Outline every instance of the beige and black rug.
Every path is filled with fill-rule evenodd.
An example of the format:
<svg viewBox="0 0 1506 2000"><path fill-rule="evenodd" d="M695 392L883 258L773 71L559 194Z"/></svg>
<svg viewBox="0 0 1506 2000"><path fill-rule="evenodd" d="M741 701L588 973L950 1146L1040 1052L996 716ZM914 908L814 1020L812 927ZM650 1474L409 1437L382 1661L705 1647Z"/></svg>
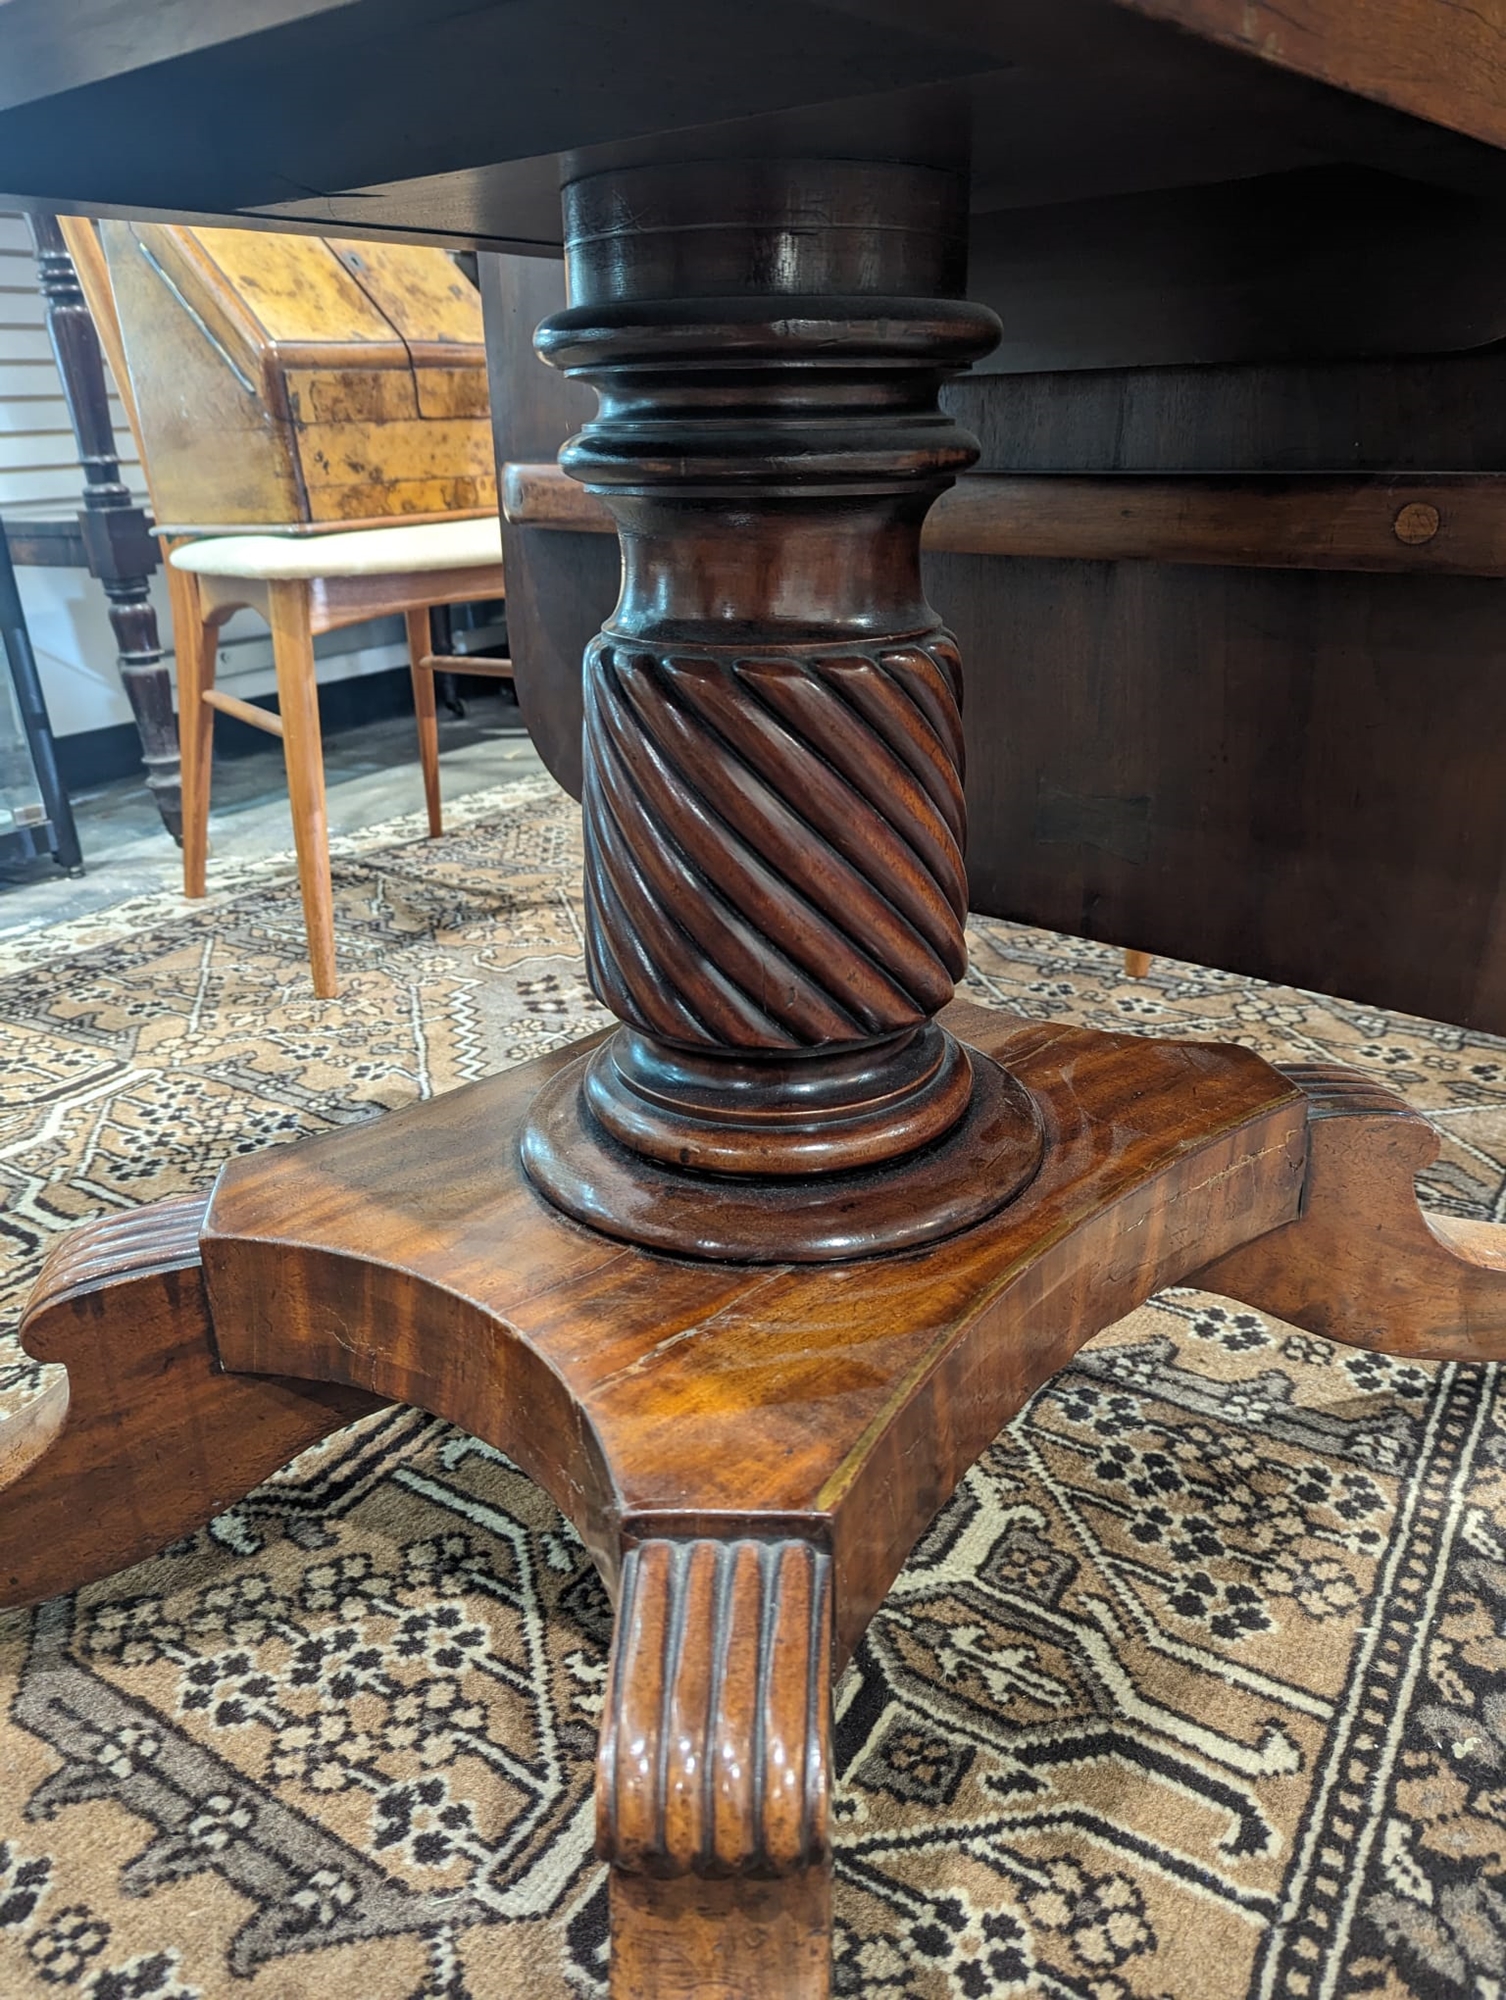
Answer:
<svg viewBox="0 0 1506 2000"><path fill-rule="evenodd" d="M837 1993L872 2000L1028 1995L1157 2000L1506 1995L1506 1406L1490 1369L1404 1365L1341 1349L1198 1294L1176 1292L1099 1337L999 1440L945 1509L873 1625L839 1693ZM590 1777L608 1634L607 1603L579 1544L547 1499L493 1452L413 1412L372 1418L309 1454L202 1533L129 1573L0 1624L0 1995L5 2000L576 2000L603 1992L604 1886L590 1855ZM324 1006L309 997L296 887L285 866L254 869L192 916L166 897L0 950L0 1183L10 1319L50 1236L78 1220L206 1184L225 1156L356 1119L537 1053L598 1020L580 968L576 811L546 784L483 798L442 845L343 842L337 872L344 997ZM1336 1058L1375 1072L1437 1118L1447 1143L1423 1196L1453 1214L1506 1216L1506 1043L1163 961L1144 984L1123 980L1118 953L998 923L977 924L971 993L985 1003L1099 1025L1248 1041L1273 1057ZM31 1393L36 1371L8 1347L4 1408Z"/></svg>

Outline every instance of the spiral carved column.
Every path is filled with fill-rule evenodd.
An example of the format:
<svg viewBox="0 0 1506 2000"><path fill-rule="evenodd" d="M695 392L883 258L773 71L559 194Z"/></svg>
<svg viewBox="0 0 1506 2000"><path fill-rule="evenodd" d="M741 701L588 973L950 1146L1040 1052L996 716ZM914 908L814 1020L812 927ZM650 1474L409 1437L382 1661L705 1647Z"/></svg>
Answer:
<svg viewBox="0 0 1506 2000"><path fill-rule="evenodd" d="M994 316L945 292L961 288L960 187L935 170L835 162L715 162L691 175L648 167L592 176L565 190L571 306L539 329L543 356L596 388L601 412L564 450L563 465L605 498L619 521L624 581L616 612L586 657L585 789L587 952L591 986L624 1027L540 1095L523 1156L540 1189L584 1222L659 1248L758 1261L835 1258L899 1248L957 1230L999 1206L1036 1168L1042 1138L1033 1106L998 1066L966 1051L933 1022L966 966L960 657L920 588L919 541L924 512L978 449L937 403L942 382L994 344Z"/></svg>

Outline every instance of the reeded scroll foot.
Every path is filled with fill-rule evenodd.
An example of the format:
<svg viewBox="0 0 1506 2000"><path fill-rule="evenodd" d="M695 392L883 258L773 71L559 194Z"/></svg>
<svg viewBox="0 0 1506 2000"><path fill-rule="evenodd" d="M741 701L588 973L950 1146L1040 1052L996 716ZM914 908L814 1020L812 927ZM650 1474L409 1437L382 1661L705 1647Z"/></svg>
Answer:
<svg viewBox="0 0 1506 2000"><path fill-rule="evenodd" d="M1506 1226L1428 1216L1418 1206L1413 1176L1437 1156L1440 1140L1431 1126L1397 1096L1354 1071L1316 1064L1286 1071L1308 1096L1309 1159L1301 1215L1193 1273L1187 1282L1225 1294L1340 1342L1418 1359L1494 1361L1506 1358Z"/></svg>
<svg viewBox="0 0 1506 2000"><path fill-rule="evenodd" d="M612 1864L612 1992L638 2000L824 2000L830 1985L830 1863L828 1829L832 1634L831 1567L827 1554L808 1541L747 1539L653 1539L631 1548L624 1561L619 1614L598 1763L598 1853Z"/></svg>

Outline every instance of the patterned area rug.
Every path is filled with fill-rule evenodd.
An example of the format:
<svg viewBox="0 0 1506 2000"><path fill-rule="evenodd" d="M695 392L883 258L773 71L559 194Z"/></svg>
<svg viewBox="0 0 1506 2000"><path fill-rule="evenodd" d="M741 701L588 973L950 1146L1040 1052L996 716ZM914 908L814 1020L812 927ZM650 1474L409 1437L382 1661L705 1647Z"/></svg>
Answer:
<svg viewBox="0 0 1506 2000"><path fill-rule="evenodd" d="M1506 1422L1492 1370L1405 1365L1341 1349L1210 1297L1176 1291L1103 1334L999 1439L941 1514L873 1625L838 1695L837 1993L877 2000L1036 1994L1087 2000L1506 1995ZM0 1624L0 1992L9 2000L316 2000L579 2000L604 1993L604 1885L589 1853L591 1768L609 1628L608 1606L580 1545L550 1502L495 1452L414 1412L374 1417L307 1454L208 1529L130 1572ZM78 1220L204 1185L226 1156L354 1120L542 1051L599 1020L580 968L577 814L547 783L473 800L461 829L433 848L399 825L343 846L336 869L344 997L322 1006L309 997L296 889L287 866L261 868L191 915L169 897L15 946L0 964L0 1164L10 1317L51 1235ZM1506 1215L1506 1045L1481 1036L1165 961L1129 984L1115 952L1001 923L976 924L970 994L986 1004L1102 1026L1244 1040L1276 1058L1336 1058L1375 1073L1436 1118L1446 1141L1423 1198L1455 1215ZM35 1392L36 1370L11 1346L0 1357L5 1408Z"/></svg>

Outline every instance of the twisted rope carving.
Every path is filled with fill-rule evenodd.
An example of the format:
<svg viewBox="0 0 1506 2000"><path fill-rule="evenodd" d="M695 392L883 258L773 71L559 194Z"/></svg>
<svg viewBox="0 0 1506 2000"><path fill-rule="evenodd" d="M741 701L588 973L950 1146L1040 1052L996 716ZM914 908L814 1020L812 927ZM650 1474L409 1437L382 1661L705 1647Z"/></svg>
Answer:
<svg viewBox="0 0 1506 2000"><path fill-rule="evenodd" d="M598 997L623 1020L678 1043L773 1051L864 1040L916 1026L945 1004L966 965L960 661L953 636L939 629L913 641L832 649L654 652L607 633L588 652L586 716L587 940L591 980Z"/></svg>

